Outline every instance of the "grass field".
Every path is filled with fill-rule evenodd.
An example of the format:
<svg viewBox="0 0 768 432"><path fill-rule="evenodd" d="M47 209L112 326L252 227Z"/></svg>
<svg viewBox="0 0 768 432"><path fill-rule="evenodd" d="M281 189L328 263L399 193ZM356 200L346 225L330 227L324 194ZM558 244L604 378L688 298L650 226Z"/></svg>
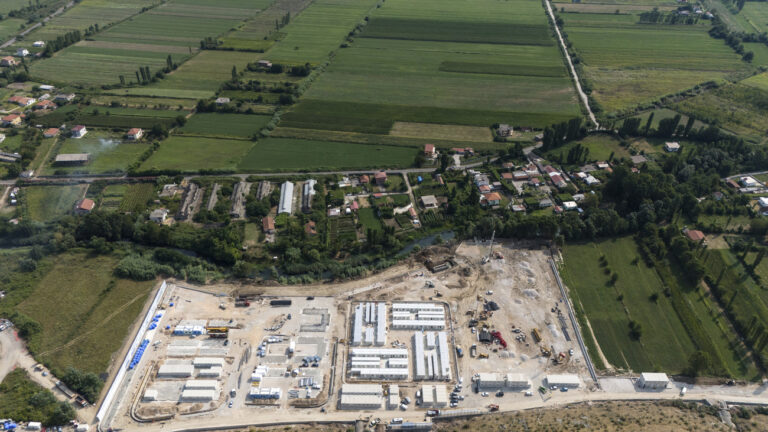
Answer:
<svg viewBox="0 0 768 432"><path fill-rule="evenodd" d="M587 162L602 161L607 161L612 153L615 159L624 158L629 158L631 155L628 150L620 145L620 140L614 137L606 135L592 135L578 141L573 141L546 153L545 157L551 158L554 154L561 156L563 161L567 160L567 155L570 149L580 144L589 150Z"/></svg>
<svg viewBox="0 0 768 432"><path fill-rule="evenodd" d="M72 186L32 186L24 188L24 196L22 204L27 217L35 221L49 221L65 215L71 213L77 201L84 195L87 185L74 185Z"/></svg>
<svg viewBox="0 0 768 432"><path fill-rule="evenodd" d="M235 170L243 158L256 143L246 140L221 139L198 137L172 136L161 143L160 147L150 158L141 165L141 170L176 170L186 172L194 172L211 169L222 170Z"/></svg>
<svg viewBox="0 0 768 432"><path fill-rule="evenodd" d="M143 183L139 184L132 184L127 186L123 194L117 210L124 212L141 212L145 210L147 205L155 196L155 192L154 185L149 183Z"/></svg>
<svg viewBox="0 0 768 432"><path fill-rule="evenodd" d="M134 127L148 129L157 124L170 128L174 125L176 117L188 115L188 111L178 110L168 110L137 108L120 108L93 106L78 107L74 105L67 105L36 119L37 122L45 126L56 127L68 123L82 124L88 126L111 128L121 128L128 129ZM71 114L74 113L74 118L70 120Z"/></svg>
<svg viewBox="0 0 768 432"><path fill-rule="evenodd" d="M335 142L276 138L261 139L242 160L237 168L242 171L267 171L345 169L381 168L388 167L409 167L415 159L416 151L412 148L381 145L371 145Z"/></svg>
<svg viewBox="0 0 768 432"><path fill-rule="evenodd" d="M443 125L424 123L402 122L395 122L389 133L394 136L404 137L453 140L484 142L490 142L493 138L491 131L489 128L471 126Z"/></svg>
<svg viewBox="0 0 768 432"><path fill-rule="evenodd" d="M375 213L375 209L369 207L359 209L358 214L358 218L361 225L363 225L364 230L370 229L372 230L379 231L383 230L381 222Z"/></svg>
<svg viewBox="0 0 768 432"><path fill-rule="evenodd" d="M408 122L489 127L494 122L540 127L579 116L580 111L560 54L549 33L546 17L540 3L528 0L501 2L483 0L478 4L453 0L443 1L429 0L416 4L403 0L390 0L373 12L369 23L349 48L339 50L330 66L313 84L296 107L284 116L282 126L300 128L386 134L396 122Z"/></svg>
<svg viewBox="0 0 768 432"><path fill-rule="evenodd" d="M710 25L706 22L694 25L656 25L638 24L638 16L633 14L624 15L579 13L560 13L565 22L564 30L582 62L587 81L593 86L593 96L605 111L614 112L653 101L665 95L677 92L703 82L721 79L734 74L751 70L752 66L740 60L740 56L720 40L710 37L707 32Z"/></svg>
<svg viewBox="0 0 768 432"><path fill-rule="evenodd" d="M0 39L6 40L20 31L21 24L24 24L24 20L12 18L8 18L0 21ZM0 5L0 10L4 9Z"/></svg>
<svg viewBox="0 0 768 432"><path fill-rule="evenodd" d="M58 150L57 154L74 153L90 153L90 159L88 163L81 166L59 166L51 164L44 168L43 174L83 172L94 173L94 174L116 172L124 172L130 164L136 161L141 154L149 148L149 143L124 141L122 136L98 131L90 131L85 137L78 139L69 138L63 139Z"/></svg>
<svg viewBox="0 0 768 432"><path fill-rule="evenodd" d="M768 120L768 88L763 88L760 75L740 83L726 85L716 89L702 93L692 98L685 99L674 105L681 112L695 115L708 123L717 124L721 127L746 137L753 136L757 139L764 137Z"/></svg>
<svg viewBox="0 0 768 432"><path fill-rule="evenodd" d="M66 81L89 86L118 83L121 74L128 83L138 81L135 73L139 66L148 66L153 73L163 68L169 54L177 64L183 61L199 50L199 41L206 37L214 37L225 32L267 5L269 1L227 0L211 3L194 0L171 0L99 33L89 40L82 41L55 54L52 58L34 63L31 72L33 76L53 81L61 81L61 75L67 76Z"/></svg>
<svg viewBox="0 0 768 432"><path fill-rule="evenodd" d="M249 138L260 131L272 118L269 116L238 114L197 113L188 120L184 127L178 131L182 134L218 136L225 137L236 137Z"/></svg>
<svg viewBox="0 0 768 432"><path fill-rule="evenodd" d="M639 255L633 238L627 237L595 243L567 245L564 250L565 265L563 275L570 289L583 328L587 328L584 319L588 319L601 350L611 365L636 371L657 369L677 374L686 367L688 357L701 343L718 352L722 362L719 366L728 375L740 378L754 379L757 375L756 367L740 346L738 337L724 318L716 302L700 289L682 285L669 297L664 294L665 284L654 268L648 268L641 259L636 265L632 262ZM599 263L600 254L605 254L609 268L620 276L614 286L607 285L608 277ZM687 324L697 327L707 341L694 341L679 316L687 316L694 321ZM643 332L639 341L631 340L629 334L629 319L640 322ZM670 268L665 266L664 274L676 283L683 280L674 267ZM677 311L673 304L678 299L685 311ZM593 341L589 341L592 358L596 358ZM655 293L659 294L657 302L650 301L650 296Z"/></svg>
<svg viewBox="0 0 768 432"><path fill-rule="evenodd" d="M105 371L114 352L119 349L130 327L143 307L154 281L136 282L116 278L112 275L117 259L106 256L90 258L82 254L65 254L58 257L50 272L40 281L32 295L17 307L21 311L41 324L43 331L28 341L31 348L46 363L59 370L71 366L82 370L99 374Z"/></svg>

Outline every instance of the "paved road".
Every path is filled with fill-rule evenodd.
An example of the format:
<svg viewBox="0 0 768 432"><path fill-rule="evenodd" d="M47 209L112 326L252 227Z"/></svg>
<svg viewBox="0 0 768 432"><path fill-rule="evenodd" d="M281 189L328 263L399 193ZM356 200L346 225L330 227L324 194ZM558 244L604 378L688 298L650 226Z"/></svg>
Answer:
<svg viewBox="0 0 768 432"><path fill-rule="evenodd" d="M39 22L29 27L1 45L0 44L0 49L6 48L16 42L18 38L25 36L42 25L43 24ZM75 4L74 0L73 0L58 9L48 16L44 18L42 22L46 23L56 16L62 13L67 9L71 8Z"/></svg>
<svg viewBox="0 0 768 432"><path fill-rule="evenodd" d="M556 20L549 0L545 0L544 2L549 16L555 29L557 36L566 59L577 91L582 102L588 113L590 119L595 126L596 130L600 128L599 124L596 119L596 118L589 105L589 100L582 88L580 82L578 75L566 46L560 30L556 23Z"/></svg>

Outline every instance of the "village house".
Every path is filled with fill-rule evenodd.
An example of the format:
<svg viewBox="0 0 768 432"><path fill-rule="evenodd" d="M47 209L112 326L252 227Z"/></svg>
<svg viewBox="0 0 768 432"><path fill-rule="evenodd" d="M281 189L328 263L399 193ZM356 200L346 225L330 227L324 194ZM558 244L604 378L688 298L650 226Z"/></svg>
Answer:
<svg viewBox="0 0 768 432"><path fill-rule="evenodd" d="M262 227L265 234L274 234L275 232L275 223L273 218L269 216L267 216L262 218Z"/></svg>
<svg viewBox="0 0 768 432"><path fill-rule="evenodd" d="M495 192L487 193L482 195L481 200L481 205L486 206L497 206L500 204L501 196Z"/></svg>
<svg viewBox="0 0 768 432"><path fill-rule="evenodd" d="M513 128L510 125L506 124L500 124L498 128L497 129L497 135L500 137L507 137L511 136L513 132Z"/></svg>
<svg viewBox="0 0 768 432"><path fill-rule="evenodd" d="M257 66L264 68L271 68L273 63L267 60L258 60L257 62Z"/></svg>
<svg viewBox="0 0 768 432"><path fill-rule="evenodd" d="M510 181L514 180L514 176L513 173L506 172L501 174L501 178L504 180L506 180ZM527 176L526 177L527 179Z"/></svg>
<svg viewBox="0 0 768 432"><path fill-rule="evenodd" d="M519 181L527 180L530 176L528 172L524 171L521 171L517 170L519 171L514 171L512 174L514 180Z"/></svg>
<svg viewBox="0 0 768 432"><path fill-rule="evenodd" d="M562 188L567 186L567 184L563 178L559 174L555 174L550 176L550 178L554 185L559 188Z"/></svg>
<svg viewBox="0 0 768 432"><path fill-rule="evenodd" d="M29 55L29 51L27 49L23 48L18 48L16 52L16 56L19 57L25 57Z"/></svg>
<svg viewBox="0 0 768 432"><path fill-rule="evenodd" d="M374 179L375 183L379 186L384 186L387 181L387 175L385 171L380 171L374 174Z"/></svg>
<svg viewBox="0 0 768 432"><path fill-rule="evenodd" d="M40 48L45 46L45 42L40 40L33 42L33 47Z"/></svg>
<svg viewBox="0 0 768 432"><path fill-rule="evenodd" d="M433 159L437 157L437 153L434 145L432 144L426 144L424 148L424 155L425 157Z"/></svg>
<svg viewBox="0 0 768 432"><path fill-rule="evenodd" d="M546 208L551 207L553 206L553 202L549 199L547 198L539 201L539 208Z"/></svg>
<svg viewBox="0 0 768 432"><path fill-rule="evenodd" d="M5 56L0 59L0 66L7 67L14 67L18 65L18 61L12 57L10 56Z"/></svg>
<svg viewBox="0 0 768 432"><path fill-rule="evenodd" d="M425 195L420 198L421 203L424 208L427 209L434 209L438 207L438 202L435 196L433 195Z"/></svg>
<svg viewBox="0 0 768 432"><path fill-rule="evenodd" d="M465 147L467 148L452 148L451 151L452 152L459 155L464 156L469 156L474 155L474 151L473 148Z"/></svg>
<svg viewBox="0 0 768 432"><path fill-rule="evenodd" d="M645 156L641 155L635 155L630 157L631 160L634 165L640 165L646 162L647 162L647 158Z"/></svg>
<svg viewBox="0 0 768 432"><path fill-rule="evenodd" d="M703 232L699 230L696 230L686 229L684 233L688 239L692 241L697 243L701 242L706 245L706 238Z"/></svg>
<svg viewBox="0 0 768 432"><path fill-rule="evenodd" d="M151 212L149 217L150 221L160 224L163 224L166 220L167 216L169 212L167 209L163 208L158 208L160 209L156 209Z"/></svg>
<svg viewBox="0 0 768 432"><path fill-rule="evenodd" d="M665 142L664 149L668 152L677 152L679 151L681 147L679 143L677 142Z"/></svg>
<svg viewBox="0 0 768 432"><path fill-rule="evenodd" d="M37 101L33 98L31 98L20 96L11 96L7 101L18 105L24 107L34 104Z"/></svg>
<svg viewBox="0 0 768 432"><path fill-rule="evenodd" d="M572 211L577 209L578 207L576 202L574 201L566 201L562 203L562 206L565 211Z"/></svg>
<svg viewBox="0 0 768 432"><path fill-rule="evenodd" d="M748 188L758 187L760 185L758 181L752 177L750 176L744 176L739 179L739 182L743 187Z"/></svg>
<svg viewBox="0 0 768 432"><path fill-rule="evenodd" d="M46 84L40 84L38 88L43 91L51 91L55 89L55 86ZM42 100L42 97L41 98Z"/></svg>
<svg viewBox="0 0 768 432"><path fill-rule="evenodd" d="M218 105L224 105L230 103L230 98L224 97L220 97L216 99L215 102Z"/></svg>
<svg viewBox="0 0 768 432"><path fill-rule="evenodd" d="M17 126L21 124L22 120L21 116L20 116L16 114L11 114L4 116L1 118L3 126Z"/></svg>
<svg viewBox="0 0 768 432"><path fill-rule="evenodd" d="M60 132L60 130L56 128L50 128L45 130L43 134L45 138L52 138L58 136Z"/></svg>
<svg viewBox="0 0 768 432"><path fill-rule="evenodd" d="M41 100L35 105L34 109L37 110L49 109L52 110L58 108L58 105L53 102L49 100Z"/></svg>
<svg viewBox="0 0 768 432"><path fill-rule="evenodd" d="M364 174L359 177L359 183L362 184L368 184L370 183L370 179L368 175L367 175Z"/></svg>
<svg viewBox="0 0 768 432"><path fill-rule="evenodd" d="M87 132L86 126L82 125L76 125L78 126L74 126L71 130L71 137L74 138L81 138L85 136Z"/></svg>
<svg viewBox="0 0 768 432"><path fill-rule="evenodd" d="M759 197L758 200L758 206L759 204L761 214L764 216L768 215L768 197Z"/></svg>
<svg viewBox="0 0 768 432"><path fill-rule="evenodd" d="M54 102L71 102L77 96L73 93L67 93L65 94L57 94L54 98Z"/></svg>
<svg viewBox="0 0 768 432"><path fill-rule="evenodd" d="M90 213L94 209L95 205L94 201L90 199L86 198L77 202L74 211L75 213L80 215Z"/></svg>
<svg viewBox="0 0 768 432"><path fill-rule="evenodd" d="M140 128L132 128L126 133L126 138L130 140L139 140L143 135L143 130Z"/></svg>

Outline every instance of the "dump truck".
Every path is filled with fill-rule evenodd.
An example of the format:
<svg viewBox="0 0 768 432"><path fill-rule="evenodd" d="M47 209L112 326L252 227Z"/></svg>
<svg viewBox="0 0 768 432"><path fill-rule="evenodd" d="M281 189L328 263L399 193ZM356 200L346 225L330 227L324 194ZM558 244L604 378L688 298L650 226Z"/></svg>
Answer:
<svg viewBox="0 0 768 432"><path fill-rule="evenodd" d="M489 406L489 410L490 412L494 412L499 410L499 406L496 404L490 404Z"/></svg>
<svg viewBox="0 0 768 432"><path fill-rule="evenodd" d="M479 354L478 358L483 359L487 359L489 357L488 354L482 353L480 354Z"/></svg>
<svg viewBox="0 0 768 432"><path fill-rule="evenodd" d="M534 339L535 342L537 343L541 342L542 339L538 331L538 329L534 328L532 331L532 335Z"/></svg>

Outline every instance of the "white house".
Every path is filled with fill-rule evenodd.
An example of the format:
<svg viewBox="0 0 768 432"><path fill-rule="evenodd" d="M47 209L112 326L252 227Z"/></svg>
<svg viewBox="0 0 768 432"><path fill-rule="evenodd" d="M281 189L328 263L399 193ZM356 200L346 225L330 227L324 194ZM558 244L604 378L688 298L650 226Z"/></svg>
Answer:
<svg viewBox="0 0 768 432"><path fill-rule="evenodd" d="M163 208L161 208L152 211L149 217L151 221L160 224L164 223L166 219L168 214L168 210Z"/></svg>
<svg viewBox="0 0 768 432"><path fill-rule="evenodd" d="M33 47L40 48L45 46L45 42L40 40L33 42Z"/></svg>
<svg viewBox="0 0 768 432"><path fill-rule="evenodd" d="M27 49L23 48L18 48L16 52L16 56L21 57L25 57L29 55L29 51Z"/></svg>
<svg viewBox="0 0 768 432"><path fill-rule="evenodd" d="M664 149L668 152L677 152L679 151L681 147L679 143L677 142L665 142Z"/></svg>
<svg viewBox="0 0 768 432"><path fill-rule="evenodd" d="M81 138L86 135L87 131L86 127L83 125L76 125L78 126L74 126L71 130L71 137L74 138Z"/></svg>

